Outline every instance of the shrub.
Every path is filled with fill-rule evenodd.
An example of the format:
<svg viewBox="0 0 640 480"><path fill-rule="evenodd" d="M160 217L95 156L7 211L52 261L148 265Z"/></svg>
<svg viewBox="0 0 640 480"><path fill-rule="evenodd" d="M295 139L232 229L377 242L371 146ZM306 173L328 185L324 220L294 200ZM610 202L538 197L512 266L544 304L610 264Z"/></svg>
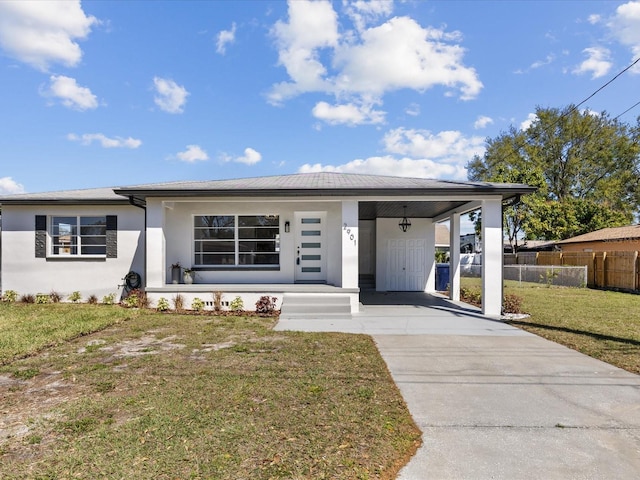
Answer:
<svg viewBox="0 0 640 480"><path fill-rule="evenodd" d="M203 310L205 305L203 300L197 297L195 297L192 302L191 305L191 309L198 312Z"/></svg>
<svg viewBox="0 0 640 480"><path fill-rule="evenodd" d="M449 261L449 253L445 251L436 251L435 254L435 258L437 263L445 263Z"/></svg>
<svg viewBox="0 0 640 480"><path fill-rule="evenodd" d="M138 299L138 307L141 308L147 308L149 307L150 301L145 291L140 289L136 289L138 290L138 295L137 293Z"/></svg>
<svg viewBox="0 0 640 480"><path fill-rule="evenodd" d="M276 308L277 297L261 296L259 300L256 303L256 313L263 314L273 314Z"/></svg>
<svg viewBox="0 0 640 480"><path fill-rule="evenodd" d="M76 303L80 301L82 297L79 291L74 291L68 296L68 300L72 301L70 302Z"/></svg>
<svg viewBox="0 0 640 480"><path fill-rule="evenodd" d="M102 301L103 304L108 305L113 305L115 301L115 293L110 293L110 294L103 296Z"/></svg>
<svg viewBox="0 0 640 480"><path fill-rule="evenodd" d="M161 312L168 311L170 308L169 302L166 298L162 297L160 297L157 303L156 310Z"/></svg>
<svg viewBox="0 0 640 480"><path fill-rule="evenodd" d="M132 289L128 294L126 298L123 299L122 303L125 307L132 308L144 308L148 307L149 303L148 297L144 291L140 289Z"/></svg>
<svg viewBox="0 0 640 480"><path fill-rule="evenodd" d="M49 296L51 303L58 303L62 300L62 296L61 294L57 292L52 290L49 295Z"/></svg>
<svg viewBox="0 0 640 480"><path fill-rule="evenodd" d="M242 311L244 310L244 306L242 298L240 296L236 296L230 303L230 310L234 311L235 312Z"/></svg>
<svg viewBox="0 0 640 480"><path fill-rule="evenodd" d="M122 299L121 303L124 307L131 308L137 308L138 306L138 297L136 292L132 291L133 292L130 292L128 296L123 299Z"/></svg>
<svg viewBox="0 0 640 480"><path fill-rule="evenodd" d="M219 312L222 310L222 303L223 293L219 291L217 291L213 293L213 295L214 311Z"/></svg>
<svg viewBox="0 0 640 480"><path fill-rule="evenodd" d="M522 313L522 306L523 298L515 294L505 294L503 301L503 313L519 314Z"/></svg>
<svg viewBox="0 0 640 480"><path fill-rule="evenodd" d="M20 300L18 300L22 303L35 303L35 296L32 294L24 294L20 296Z"/></svg>
<svg viewBox="0 0 640 480"><path fill-rule="evenodd" d="M184 298L182 295L178 293L172 298L172 302L174 306L174 310L178 312L182 311L184 308Z"/></svg>
<svg viewBox="0 0 640 480"><path fill-rule="evenodd" d="M18 298L18 293L14 290L6 290L2 296L2 301L9 302L16 302Z"/></svg>
<svg viewBox="0 0 640 480"><path fill-rule="evenodd" d="M477 288L460 287L460 299L464 302L476 306L480 307L482 304L482 297L481 290Z"/></svg>
<svg viewBox="0 0 640 480"><path fill-rule="evenodd" d="M38 293L35 297L35 303L38 304L46 304L50 303L50 296L47 294Z"/></svg>
<svg viewBox="0 0 640 480"><path fill-rule="evenodd" d="M96 295L93 294L89 296L87 300L87 303L94 305L98 303L98 299Z"/></svg>

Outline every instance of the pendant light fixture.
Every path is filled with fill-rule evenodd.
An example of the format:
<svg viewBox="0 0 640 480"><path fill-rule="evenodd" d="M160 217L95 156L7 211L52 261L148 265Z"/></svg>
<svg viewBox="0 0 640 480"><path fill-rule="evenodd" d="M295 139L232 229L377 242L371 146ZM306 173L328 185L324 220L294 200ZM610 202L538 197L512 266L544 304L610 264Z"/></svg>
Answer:
<svg viewBox="0 0 640 480"><path fill-rule="evenodd" d="M404 215L402 219L399 223L399 227L403 232L407 232L410 229L411 225L411 221L407 218L406 213L406 206L407 205L403 206Z"/></svg>

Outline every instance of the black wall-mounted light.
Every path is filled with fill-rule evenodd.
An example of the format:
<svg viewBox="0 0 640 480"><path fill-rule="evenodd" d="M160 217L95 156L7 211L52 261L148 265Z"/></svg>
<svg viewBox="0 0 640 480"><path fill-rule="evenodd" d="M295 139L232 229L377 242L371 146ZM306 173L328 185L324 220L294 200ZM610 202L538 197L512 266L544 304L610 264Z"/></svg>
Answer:
<svg viewBox="0 0 640 480"><path fill-rule="evenodd" d="M289 221L285 221L284 228L285 233L289 233L290 231L290 223Z"/></svg>
<svg viewBox="0 0 640 480"><path fill-rule="evenodd" d="M410 229L411 225L411 221L407 218L406 213L406 206L407 205L403 206L404 215L402 219L399 223L399 227L403 232L407 232Z"/></svg>

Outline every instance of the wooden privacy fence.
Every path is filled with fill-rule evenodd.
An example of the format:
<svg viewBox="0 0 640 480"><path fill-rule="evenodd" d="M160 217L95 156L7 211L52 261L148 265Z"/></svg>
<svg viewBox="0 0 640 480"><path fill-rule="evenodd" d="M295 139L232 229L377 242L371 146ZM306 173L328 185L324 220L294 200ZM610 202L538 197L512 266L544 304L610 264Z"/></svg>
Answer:
<svg viewBox="0 0 640 480"><path fill-rule="evenodd" d="M640 259L637 251L633 252L621 251L607 252L526 252L505 256L505 265L514 264L560 266L587 266L587 283L588 287L619 289L631 291L640 291Z"/></svg>

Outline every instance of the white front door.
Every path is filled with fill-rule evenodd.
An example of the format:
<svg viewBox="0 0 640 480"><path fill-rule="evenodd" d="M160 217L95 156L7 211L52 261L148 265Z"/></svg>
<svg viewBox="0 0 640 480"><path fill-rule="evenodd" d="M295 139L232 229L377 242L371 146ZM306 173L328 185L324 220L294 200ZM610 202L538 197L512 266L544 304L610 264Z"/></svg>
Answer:
<svg viewBox="0 0 640 480"><path fill-rule="evenodd" d="M421 239L392 239L388 241L387 254L387 273L386 290L391 291L424 291L426 285L425 264L425 240Z"/></svg>
<svg viewBox="0 0 640 480"><path fill-rule="evenodd" d="M327 278L326 233L326 212L295 212L296 248L295 282L321 283L326 282Z"/></svg>

